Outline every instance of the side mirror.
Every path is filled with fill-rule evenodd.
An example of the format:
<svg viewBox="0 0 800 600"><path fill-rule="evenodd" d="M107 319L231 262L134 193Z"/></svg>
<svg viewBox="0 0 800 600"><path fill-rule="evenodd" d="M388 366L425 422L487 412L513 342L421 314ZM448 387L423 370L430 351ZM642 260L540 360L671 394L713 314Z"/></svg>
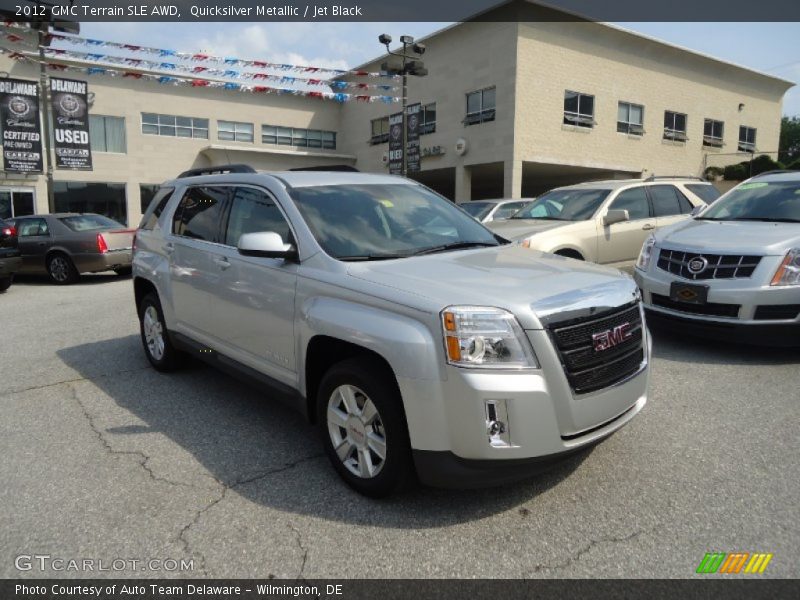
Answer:
<svg viewBox="0 0 800 600"><path fill-rule="evenodd" d="M701 205L699 206L695 206L692 210L690 214L690 216L696 216L700 214L706 207L708 205Z"/></svg>
<svg viewBox="0 0 800 600"><path fill-rule="evenodd" d="M242 235L239 240L237 248L240 255L249 256L270 258L297 259L297 250L290 244L285 244L279 234L272 232L255 232Z"/></svg>
<svg viewBox="0 0 800 600"><path fill-rule="evenodd" d="M608 210L606 214L603 219L604 225L609 226L616 223L628 221L630 220L629 214L628 210L612 209L613 210Z"/></svg>

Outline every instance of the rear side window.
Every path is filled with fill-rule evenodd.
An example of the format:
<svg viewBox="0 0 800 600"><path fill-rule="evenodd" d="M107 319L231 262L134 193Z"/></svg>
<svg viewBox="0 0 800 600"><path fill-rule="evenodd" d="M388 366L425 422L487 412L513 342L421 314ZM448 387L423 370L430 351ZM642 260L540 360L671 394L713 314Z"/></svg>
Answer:
<svg viewBox="0 0 800 600"><path fill-rule="evenodd" d="M713 185L707 184L686 184L686 188L701 198L705 202L709 204L715 201L721 194Z"/></svg>
<svg viewBox="0 0 800 600"><path fill-rule="evenodd" d="M681 206L679 195L677 190L674 186L668 185L654 185L648 187L652 201L656 218L657 217L678 215L683 213Z"/></svg>
<svg viewBox="0 0 800 600"><path fill-rule="evenodd" d="M151 201L148 209L143 217L139 227L140 229L151 230L155 228L160 217L173 194L174 188L168 187L159 189Z"/></svg>
<svg viewBox="0 0 800 600"><path fill-rule="evenodd" d="M650 217L650 210L646 192L643 186L622 191L611 204L610 209L621 210L627 210L629 214L629 220L635 220L642 219Z"/></svg>
<svg viewBox="0 0 800 600"><path fill-rule="evenodd" d="M173 231L175 235L212 242L218 242L221 223L227 201L230 195L230 188L225 186L199 186L190 188L186 191L175 213L173 220Z"/></svg>
<svg viewBox="0 0 800 600"><path fill-rule="evenodd" d="M45 235L49 235L49 229L46 220L42 218L37 218L33 219L26 219L17 221L16 226L18 233L18 237L27 237Z"/></svg>
<svg viewBox="0 0 800 600"><path fill-rule="evenodd" d="M236 247L242 234L260 232L277 232L285 243L293 243L291 232L288 224L279 208L268 194L258 189L243 187L238 187L235 192L225 236L225 244Z"/></svg>

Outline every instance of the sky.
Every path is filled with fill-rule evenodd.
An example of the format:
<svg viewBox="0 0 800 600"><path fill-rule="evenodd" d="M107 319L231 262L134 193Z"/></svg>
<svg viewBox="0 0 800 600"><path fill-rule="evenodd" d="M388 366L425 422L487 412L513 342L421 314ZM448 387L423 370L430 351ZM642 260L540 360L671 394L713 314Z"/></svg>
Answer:
<svg viewBox="0 0 800 600"><path fill-rule="evenodd" d="M81 36L190 52L197 52L282 63L340 68L353 67L380 54L383 49L376 39L380 33L389 33L396 40L404 34L420 37L447 25L449 23L273 23L161 23L82 23ZM800 23L616 23L628 29L772 75L800 83ZM794 87L784 97L784 114L800 116L800 89Z"/></svg>

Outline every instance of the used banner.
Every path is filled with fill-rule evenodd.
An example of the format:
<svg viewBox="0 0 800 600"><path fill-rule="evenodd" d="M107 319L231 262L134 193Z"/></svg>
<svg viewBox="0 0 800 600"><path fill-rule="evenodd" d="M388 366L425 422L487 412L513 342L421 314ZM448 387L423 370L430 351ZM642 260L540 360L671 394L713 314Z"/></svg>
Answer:
<svg viewBox="0 0 800 600"><path fill-rule="evenodd" d="M403 158L403 113L397 113L389 116L389 168L390 174L402 174Z"/></svg>
<svg viewBox="0 0 800 600"><path fill-rule="evenodd" d="M419 141L421 108L421 104L417 103L407 107L406 161L406 168L408 173L416 172L420 171L420 145Z"/></svg>
<svg viewBox="0 0 800 600"><path fill-rule="evenodd" d="M0 117L3 136L3 148L4 170L8 172L25 173L42 172L43 166L41 130L39 116L39 88L36 82L6 78L0 80Z"/></svg>
<svg viewBox="0 0 800 600"><path fill-rule="evenodd" d="M89 132L89 121L87 97L87 83L83 81L54 78L50 78L50 91L53 123L54 139L55 167L59 169L92 170L92 161Z"/></svg>

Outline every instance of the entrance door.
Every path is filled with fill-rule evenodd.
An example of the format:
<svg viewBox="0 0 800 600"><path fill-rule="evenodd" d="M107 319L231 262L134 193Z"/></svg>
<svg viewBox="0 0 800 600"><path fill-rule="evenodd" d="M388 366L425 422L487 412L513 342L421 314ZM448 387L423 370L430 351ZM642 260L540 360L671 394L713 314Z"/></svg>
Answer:
<svg viewBox="0 0 800 600"><path fill-rule="evenodd" d="M35 190L32 188L20 188L0 187L0 219L10 219L16 217L31 215L35 213Z"/></svg>

